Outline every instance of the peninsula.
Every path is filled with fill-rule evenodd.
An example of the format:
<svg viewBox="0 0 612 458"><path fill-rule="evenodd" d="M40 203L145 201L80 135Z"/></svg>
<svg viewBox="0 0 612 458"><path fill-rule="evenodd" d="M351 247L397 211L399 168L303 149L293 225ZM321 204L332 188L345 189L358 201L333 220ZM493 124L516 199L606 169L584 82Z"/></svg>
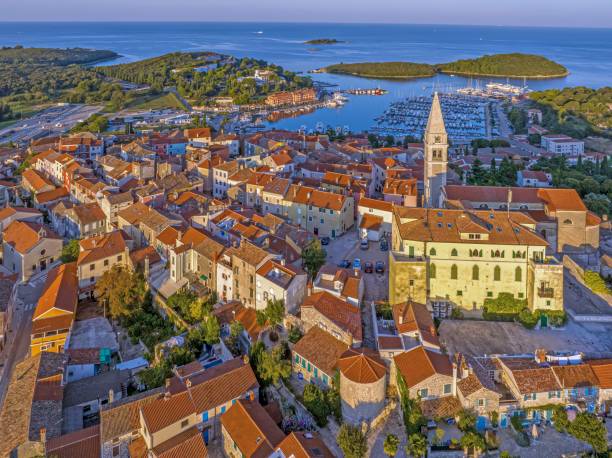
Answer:
<svg viewBox="0 0 612 458"><path fill-rule="evenodd" d="M564 66L542 56L527 54L513 53L505 54L487 55L473 59L458 60L451 63L429 64L406 62L377 62L346 64L342 63L329 66L320 70L321 72L345 74L370 78L395 79L423 78L432 77L437 73L454 74L470 76L524 78L533 79L558 78L566 76L569 72Z"/></svg>
<svg viewBox="0 0 612 458"><path fill-rule="evenodd" d="M342 41L335 39L323 38L319 38L321 39L315 39L309 40L304 42L304 44L319 45L329 45L333 44L344 43L344 41Z"/></svg>

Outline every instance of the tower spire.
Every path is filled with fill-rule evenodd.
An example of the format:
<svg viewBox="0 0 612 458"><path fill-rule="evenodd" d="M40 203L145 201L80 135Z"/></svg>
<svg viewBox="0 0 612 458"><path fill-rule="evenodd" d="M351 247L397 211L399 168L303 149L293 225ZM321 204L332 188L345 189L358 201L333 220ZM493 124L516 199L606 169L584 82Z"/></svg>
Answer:
<svg viewBox="0 0 612 458"><path fill-rule="evenodd" d="M433 99L432 104L427 123L426 130L427 133L436 134L446 134L446 131L440 102L437 90L435 91Z"/></svg>

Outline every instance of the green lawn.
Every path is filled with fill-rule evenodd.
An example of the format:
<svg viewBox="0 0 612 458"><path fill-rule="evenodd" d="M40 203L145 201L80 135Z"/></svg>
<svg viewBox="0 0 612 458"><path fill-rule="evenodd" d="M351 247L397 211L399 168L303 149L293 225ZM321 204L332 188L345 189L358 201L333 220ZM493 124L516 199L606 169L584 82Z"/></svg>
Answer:
<svg viewBox="0 0 612 458"><path fill-rule="evenodd" d="M129 104L128 108L137 109L144 109L157 110L167 108L185 109L185 107L173 92L160 95L147 95L136 98Z"/></svg>

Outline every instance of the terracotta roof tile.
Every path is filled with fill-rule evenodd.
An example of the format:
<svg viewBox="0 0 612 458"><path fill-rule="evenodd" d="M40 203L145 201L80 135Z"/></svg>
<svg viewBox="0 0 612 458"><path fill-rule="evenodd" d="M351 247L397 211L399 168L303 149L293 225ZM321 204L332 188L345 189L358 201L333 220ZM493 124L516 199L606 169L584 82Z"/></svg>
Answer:
<svg viewBox="0 0 612 458"><path fill-rule="evenodd" d="M155 458L184 458L191 457L206 458L208 453L202 433L195 426L185 431L158 445L152 449L152 453Z"/></svg>
<svg viewBox="0 0 612 458"><path fill-rule="evenodd" d="M319 291L305 298L300 309L313 308L346 332L353 336L356 341L362 341L362 330L361 313L358 307L343 300L326 291Z"/></svg>
<svg viewBox="0 0 612 458"><path fill-rule="evenodd" d="M100 429L99 424L91 427L75 431L47 441L46 446L46 454L51 457L58 458L75 458L96 457L100 456L101 451L100 436Z"/></svg>
<svg viewBox="0 0 612 458"><path fill-rule="evenodd" d="M38 301L33 317L34 321L45 315L50 309L60 310L71 314L75 313L78 300L78 283L76 271L76 263L72 263L62 264L52 269L48 274L43 288L43 292Z"/></svg>
<svg viewBox="0 0 612 458"><path fill-rule="evenodd" d="M3 230L3 241L9 244L18 252L22 254L26 254L36 246L42 239L54 239L61 240L58 235L50 229L40 224L26 221L21 221L15 220Z"/></svg>
<svg viewBox="0 0 612 458"><path fill-rule="evenodd" d="M317 432L301 432L292 432L278 445L277 449L281 451L285 457L303 458L334 458L333 454L325 444Z"/></svg>
<svg viewBox="0 0 612 458"><path fill-rule="evenodd" d="M428 350L421 346L417 346L394 357L394 361L399 372L400 372L409 388L418 384L430 377L436 374L440 374L452 377L452 366L448 356Z"/></svg>
<svg viewBox="0 0 612 458"><path fill-rule="evenodd" d="M221 416L221 423L235 443L244 457L253 458L267 458L271 455L275 448L284 438L284 434L261 405L256 401L240 399L225 413Z"/></svg>
<svg viewBox="0 0 612 458"><path fill-rule="evenodd" d="M376 353L371 350L363 348L359 349L350 348L338 359L338 366L341 373L350 380L357 383L369 384L377 381L386 376L386 366Z"/></svg>
<svg viewBox="0 0 612 458"><path fill-rule="evenodd" d="M342 342L317 326L313 326L293 347L293 352L298 354L316 366L324 372L329 375L333 374L336 368L339 357L348 349L348 345Z"/></svg>

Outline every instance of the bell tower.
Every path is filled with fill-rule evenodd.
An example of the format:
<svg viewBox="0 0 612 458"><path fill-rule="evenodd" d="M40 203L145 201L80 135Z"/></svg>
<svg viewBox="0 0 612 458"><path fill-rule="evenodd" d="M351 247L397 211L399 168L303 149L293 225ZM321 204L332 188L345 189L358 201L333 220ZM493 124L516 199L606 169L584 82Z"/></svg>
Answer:
<svg viewBox="0 0 612 458"><path fill-rule="evenodd" d="M435 92L424 135L424 206L430 208L438 208L440 205L440 196L443 188L446 184L447 177L448 157L448 136L446 131L439 99L437 91Z"/></svg>

